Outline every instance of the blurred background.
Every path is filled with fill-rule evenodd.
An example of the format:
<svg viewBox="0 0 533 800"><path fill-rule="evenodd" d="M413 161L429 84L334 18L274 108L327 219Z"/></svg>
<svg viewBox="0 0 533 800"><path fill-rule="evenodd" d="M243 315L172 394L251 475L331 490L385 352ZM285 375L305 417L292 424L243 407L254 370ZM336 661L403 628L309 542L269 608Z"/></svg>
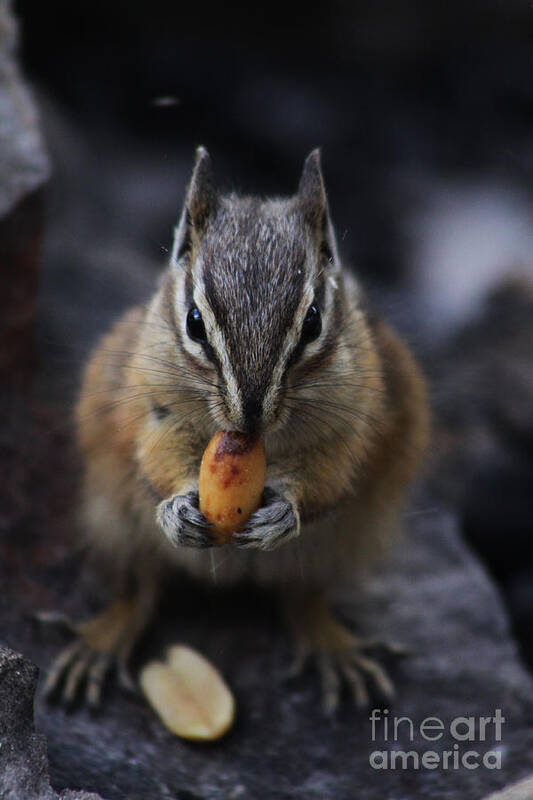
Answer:
<svg viewBox="0 0 533 800"><path fill-rule="evenodd" d="M42 398L54 408L69 409L83 359L94 341L121 309L147 294L166 260L197 144L208 146L221 183L248 192L287 194L295 189L304 157L312 147L320 145L332 211L345 259L365 280L373 302L397 324L427 367L436 419L430 478L437 501L456 504L464 533L500 584L525 658L533 665L533 565L531 497L533 492L533 262L533 48L530 5L524 0L448 0L364 2L340 0L301 7L276 1L268 4L176 3L94 0L90 3L20 0L13 5L20 22L20 55L24 73L34 88L52 171L45 193L45 214L37 309L38 381Z"/></svg>

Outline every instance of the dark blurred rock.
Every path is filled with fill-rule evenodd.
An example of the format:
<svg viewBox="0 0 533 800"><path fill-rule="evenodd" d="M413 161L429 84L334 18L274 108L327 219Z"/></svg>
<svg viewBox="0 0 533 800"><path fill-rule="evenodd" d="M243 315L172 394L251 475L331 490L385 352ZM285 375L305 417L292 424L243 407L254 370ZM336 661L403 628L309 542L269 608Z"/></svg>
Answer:
<svg viewBox="0 0 533 800"><path fill-rule="evenodd" d="M33 324L35 315L38 268L42 227L42 198L38 192L23 200L4 218L0 220L0 374L4 380L27 379L35 367L35 354L33 344Z"/></svg>
<svg viewBox="0 0 533 800"><path fill-rule="evenodd" d="M4 800L100 800L97 795L84 792L64 792L60 796L52 790L49 780L45 736L35 733L33 721L33 700L37 679L38 669L19 654L0 646L0 797Z"/></svg>
<svg viewBox="0 0 533 800"><path fill-rule="evenodd" d="M481 313L456 333L441 351L435 354L428 366L433 382L433 396L437 422L435 444L438 464L434 476L434 490L460 506L472 521L471 536L476 536L474 528L479 528L479 545L484 537L487 552L505 569L506 553L502 553L500 531L504 519L523 533L514 542L523 555L530 544L524 540L531 526L530 497L533 486L533 358L531 347L533 332L533 284L522 279L502 284L489 296Z"/></svg>
<svg viewBox="0 0 533 800"><path fill-rule="evenodd" d="M7 1L0 6L0 121L2 134L1 141L0 174L0 218L5 216L26 196L39 187L48 176L49 166L40 131L36 108L28 88L22 78L16 61L17 39L17 24L11 10L11 2Z"/></svg>
<svg viewBox="0 0 533 800"><path fill-rule="evenodd" d="M49 167L40 132L35 106L28 89L22 79L15 59L16 41L16 24L10 9L11 3L5 2L0 5L0 275L0 374L4 380L27 376L32 366L32 325L34 316L37 281L37 271L42 223L42 204L38 189L48 177Z"/></svg>
<svg viewBox="0 0 533 800"><path fill-rule="evenodd" d="M190 154L195 144L209 145L217 163L228 165L222 173L233 186L266 194L292 191L303 157L313 146L322 145L332 207L347 256L372 280L388 284L406 274L409 266L400 221L406 207L406 190L394 198L390 178L398 171L456 174L462 181L473 170L495 169L530 192L533 83L524 78L533 70L533 54L528 35L528 3L475 0L466 12L460 0L417 4L404 0L393 3L344 2L308 4L304 16L297 4L275 3L263 15L240 4L231 9L219 3L165 5L159 14L141 0L96 0L86 7L55 0L42 4L19 0L26 38L25 62L37 81L68 110L99 154L110 148L114 159L122 162L128 142L142 143L158 170L179 151ZM145 196L145 207L156 207L150 196ZM53 42L54 58L48 57Z"/></svg>
<svg viewBox="0 0 533 800"><path fill-rule="evenodd" d="M35 365L32 336L36 302L37 274L43 217L41 186L48 177L49 167L40 132L34 103L22 79L15 60L16 26L9 1L0 3L0 378L2 385L0 404L2 423L0 440L1 492L0 537L2 572L16 584L17 565L24 560L24 536L19 535L33 517L36 496L41 495L42 483L34 484L28 464L39 462L39 442L44 441L33 416L27 408L26 393ZM0 646L0 797L4 800L59 800L59 795L50 787L45 737L34 730L33 702L38 670L21 655ZM66 791L61 800L98 800L96 795ZM2 580L3 600L7 598L9 583ZM19 582L19 590L24 593L26 577ZM18 548L12 546L16 537Z"/></svg>
<svg viewBox="0 0 533 800"><path fill-rule="evenodd" d="M524 576L533 574L533 551L531 546L533 473L533 284L521 279L503 283L490 295L481 314L456 334L443 350L435 355L429 368L432 374L436 425L433 449L436 463L432 481L434 493L457 507L463 531L502 586L526 657L533 667L533 584Z"/></svg>
<svg viewBox="0 0 533 800"><path fill-rule="evenodd" d="M30 408L29 392L37 365L34 343L34 324L43 220L43 185L49 174L49 164L42 138L35 104L16 63L17 25L11 10L12 2L1 2L0 7L0 417L2 421L0 428L0 547L2 551L0 573L14 575L17 558L9 547L16 538L20 556L28 540L24 533L31 527L30 520L35 518L36 507L54 516L53 507L45 499L47 480L34 480L36 472L41 476L44 461L51 468L47 474L58 477L59 473L53 466L53 452L59 452L51 443L57 434L57 416L36 404Z"/></svg>

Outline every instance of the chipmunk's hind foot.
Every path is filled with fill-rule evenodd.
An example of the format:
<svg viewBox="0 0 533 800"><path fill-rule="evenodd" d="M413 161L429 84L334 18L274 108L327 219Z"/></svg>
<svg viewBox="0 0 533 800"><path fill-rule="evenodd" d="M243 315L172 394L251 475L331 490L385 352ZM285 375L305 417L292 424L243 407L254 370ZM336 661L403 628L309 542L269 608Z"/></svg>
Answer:
<svg viewBox="0 0 533 800"><path fill-rule="evenodd" d="M352 646L339 650L309 649L299 648L290 671L290 676L295 677L301 673L309 661L313 662L320 678L323 711L328 716L334 714L339 707L344 686L348 689L357 708L362 709L368 708L375 693L386 700L391 700L395 694L394 686L386 670L378 660L367 654L369 650L379 648L397 656L405 653L402 647L395 643L359 640L354 635Z"/></svg>
<svg viewBox="0 0 533 800"><path fill-rule="evenodd" d="M312 661L318 673L321 685L323 710L329 716L338 709L344 687L348 687L357 708L369 707L373 694L390 701L395 693L393 684L385 668L369 653L379 649L395 656L405 655L406 651L399 643L359 638L344 625L336 620L323 603L315 602L299 608L294 607L290 615L296 642L296 657L289 674L293 677L301 673L308 662Z"/></svg>
<svg viewBox="0 0 533 800"><path fill-rule="evenodd" d="M136 684L129 671L128 664L133 649L149 617L147 608L143 608L138 600L121 598L96 617L84 623L76 624L61 616L44 614L39 616L42 622L60 622L73 632L77 639L59 653L49 669L43 688L44 696L50 699L57 697L64 706L71 707L78 699L92 709L97 709L101 703L103 689L108 678L114 672L121 687L129 691L136 691Z"/></svg>

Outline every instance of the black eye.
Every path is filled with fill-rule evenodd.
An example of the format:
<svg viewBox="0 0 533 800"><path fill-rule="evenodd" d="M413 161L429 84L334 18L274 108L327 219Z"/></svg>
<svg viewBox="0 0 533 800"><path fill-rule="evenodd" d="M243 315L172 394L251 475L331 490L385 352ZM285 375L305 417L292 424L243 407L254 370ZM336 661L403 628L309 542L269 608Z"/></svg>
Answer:
<svg viewBox="0 0 533 800"><path fill-rule="evenodd" d="M206 333L205 328L200 311L197 307L192 307L189 311L187 317L186 326L189 337L195 341L202 343L206 341Z"/></svg>
<svg viewBox="0 0 533 800"><path fill-rule="evenodd" d="M304 319L302 330L302 340L307 343L313 341L320 335L322 327L320 311L317 306L313 304L310 306Z"/></svg>

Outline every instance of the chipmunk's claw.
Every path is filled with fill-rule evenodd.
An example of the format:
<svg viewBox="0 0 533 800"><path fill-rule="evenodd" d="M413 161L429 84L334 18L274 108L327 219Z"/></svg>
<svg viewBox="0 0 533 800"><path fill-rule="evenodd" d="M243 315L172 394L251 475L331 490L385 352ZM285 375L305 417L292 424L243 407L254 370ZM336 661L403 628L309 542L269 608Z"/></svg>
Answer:
<svg viewBox="0 0 533 800"><path fill-rule="evenodd" d="M395 642L390 643L374 638L360 638L342 623L336 620L322 598L303 595L294 597L285 607L295 637L296 657L291 669L291 678L300 673L311 658L319 676L322 693L322 703L325 714L331 715L338 708L343 688L348 688L357 707L364 708L370 704L371 695L376 693L389 701L394 695L394 687L385 669L368 652L380 649L397 656L406 654L405 648Z"/></svg>
<svg viewBox="0 0 533 800"><path fill-rule="evenodd" d="M62 704L69 709L77 700L84 701L91 710L97 710L101 704L103 688L111 672L116 671L120 686L128 691L137 692L135 683L128 669L124 656L120 653L95 651L88 647L81 639L77 639L60 653L52 664L43 687L43 695L48 699L58 696Z"/></svg>
<svg viewBox="0 0 533 800"><path fill-rule="evenodd" d="M264 505L252 514L242 530L233 534L232 541L234 545L242 549L251 549L272 550L298 534L299 524L298 517L291 502L287 499L273 490L268 488L264 492Z"/></svg>
<svg viewBox="0 0 533 800"><path fill-rule="evenodd" d="M173 545L200 548L207 548L216 545L216 539L212 532L212 525L198 509L198 492L190 492L185 495L177 495L161 502L157 509L157 521Z"/></svg>
<svg viewBox="0 0 533 800"><path fill-rule="evenodd" d="M395 697L395 688L385 668L375 659L365 654L366 647L364 642L350 650L337 654L336 659L337 670L350 692L357 708L362 709L366 708L370 705L371 696L376 694L389 701ZM325 694L325 711L331 713L335 711L338 705L339 695L331 699Z"/></svg>
<svg viewBox="0 0 533 800"><path fill-rule="evenodd" d="M320 679L323 711L328 716L334 714L339 707L343 684L347 687L357 708L362 709L369 707L371 695L368 684L384 698L391 700L395 694L394 686L385 669L374 659L363 653L368 647L381 646L395 654L399 653L398 646L372 640L368 645L363 641L358 643L352 648L340 651L321 650L313 652L310 648L299 647L288 675L291 679L301 674L309 661L313 661Z"/></svg>
<svg viewBox="0 0 533 800"><path fill-rule="evenodd" d="M76 636L75 640L60 652L50 667L43 689L44 696L50 698L57 696L66 707L71 707L76 701L85 702L90 709L97 709L101 703L103 689L111 673L115 671L120 687L128 691L137 692L136 684L128 669L128 664L132 650L142 628L149 606L121 597L96 617L83 623L75 624L62 614L43 612L36 617L42 622L62 625Z"/></svg>
<svg viewBox="0 0 533 800"><path fill-rule="evenodd" d="M55 625L71 633L76 633L76 625L69 616L61 612L39 610L31 615L31 619L45 625Z"/></svg>

